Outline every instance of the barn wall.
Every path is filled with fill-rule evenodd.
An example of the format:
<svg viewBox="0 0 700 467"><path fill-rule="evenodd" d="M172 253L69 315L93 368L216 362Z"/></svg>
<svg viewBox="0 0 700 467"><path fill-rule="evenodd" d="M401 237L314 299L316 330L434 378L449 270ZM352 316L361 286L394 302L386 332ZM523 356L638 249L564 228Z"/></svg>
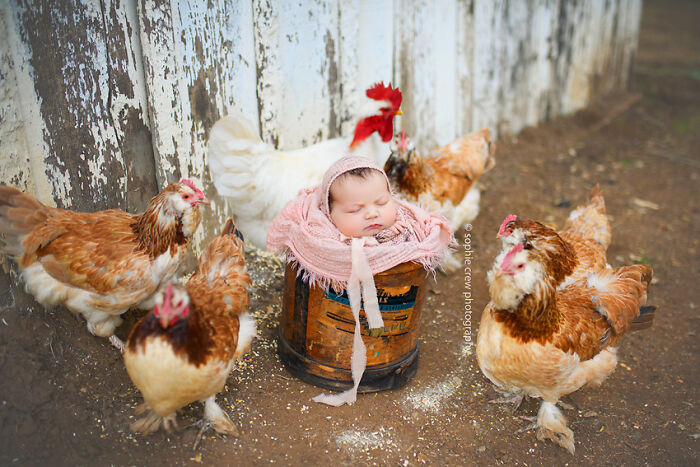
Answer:
<svg viewBox="0 0 700 467"><path fill-rule="evenodd" d="M378 80L399 85L404 95L403 114L397 121L423 150L487 125L498 135L512 134L523 128L581 108L597 96L626 86L636 47L642 0L301 0L210 0L206 3L184 0L7 0L0 3L0 182L22 188L50 205L86 211L116 207L137 213L162 186L181 177L193 178L214 201L195 240L195 252L232 213L215 192L207 170L205 148L209 130L217 119L236 109L256 123L264 140L284 149L292 149L352 131L354 110L365 88ZM13 266L0 255L4 271L0 286L5 291Z"/></svg>

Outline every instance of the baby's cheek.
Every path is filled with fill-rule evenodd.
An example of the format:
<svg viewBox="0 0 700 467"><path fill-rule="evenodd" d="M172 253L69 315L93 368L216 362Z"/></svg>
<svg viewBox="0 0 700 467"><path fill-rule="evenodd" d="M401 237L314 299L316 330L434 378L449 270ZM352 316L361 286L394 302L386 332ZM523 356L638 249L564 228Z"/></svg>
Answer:
<svg viewBox="0 0 700 467"><path fill-rule="evenodd" d="M398 211L396 207L395 203L392 202L390 206L389 219L390 220L392 224L397 220L398 215Z"/></svg>

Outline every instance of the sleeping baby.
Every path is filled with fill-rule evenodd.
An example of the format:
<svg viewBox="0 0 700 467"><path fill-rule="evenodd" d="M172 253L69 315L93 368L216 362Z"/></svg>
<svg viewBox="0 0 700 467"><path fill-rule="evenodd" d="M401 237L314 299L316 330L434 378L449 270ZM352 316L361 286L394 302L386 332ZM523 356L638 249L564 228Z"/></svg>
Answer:
<svg viewBox="0 0 700 467"><path fill-rule="evenodd" d="M359 377L355 378L355 365L365 350L360 336L359 313L363 308L370 328L381 331L383 323L379 308L373 275L409 261L422 264L429 272L438 266L453 238L447 221L440 216L432 215L409 203L393 198L388 180L383 170L371 160L361 157L349 156L339 160L327 170L319 187L302 191L297 198L286 205L270 226L267 239L268 249L286 253L288 262L293 264L310 287L316 285L326 290L331 286L337 293L346 290L356 324L353 348L353 372L354 388L339 395L321 395L313 400L333 405L354 402L361 375L365 366L362 362Z"/></svg>

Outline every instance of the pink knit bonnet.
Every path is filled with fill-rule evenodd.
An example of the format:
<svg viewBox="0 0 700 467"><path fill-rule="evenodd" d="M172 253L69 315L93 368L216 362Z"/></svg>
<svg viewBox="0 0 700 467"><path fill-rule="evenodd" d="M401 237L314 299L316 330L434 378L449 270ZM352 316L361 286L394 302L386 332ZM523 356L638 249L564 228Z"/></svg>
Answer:
<svg viewBox="0 0 700 467"><path fill-rule="evenodd" d="M388 189L391 195L391 189L389 181L383 169L373 161L365 157L353 156L346 156L335 162L326 172L320 186L320 195L321 193L320 206L321 210L326 216L330 216L329 196L332 183L341 175L349 171L360 168L369 168L378 171L383 176L386 181Z"/></svg>

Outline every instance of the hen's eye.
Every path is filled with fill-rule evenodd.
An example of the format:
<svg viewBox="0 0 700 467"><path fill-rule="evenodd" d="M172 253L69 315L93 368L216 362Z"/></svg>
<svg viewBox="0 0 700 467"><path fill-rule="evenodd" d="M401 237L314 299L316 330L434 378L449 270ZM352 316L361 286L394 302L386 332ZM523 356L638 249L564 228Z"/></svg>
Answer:
<svg viewBox="0 0 700 467"><path fill-rule="evenodd" d="M524 264L518 264L517 267L517 269L522 269L524 268Z"/></svg>
<svg viewBox="0 0 700 467"><path fill-rule="evenodd" d="M188 199L192 196L189 194L184 194L183 197L183 199Z"/></svg>
<svg viewBox="0 0 700 467"><path fill-rule="evenodd" d="M529 250L533 247L532 246L529 242L524 244L524 248L525 250Z"/></svg>

